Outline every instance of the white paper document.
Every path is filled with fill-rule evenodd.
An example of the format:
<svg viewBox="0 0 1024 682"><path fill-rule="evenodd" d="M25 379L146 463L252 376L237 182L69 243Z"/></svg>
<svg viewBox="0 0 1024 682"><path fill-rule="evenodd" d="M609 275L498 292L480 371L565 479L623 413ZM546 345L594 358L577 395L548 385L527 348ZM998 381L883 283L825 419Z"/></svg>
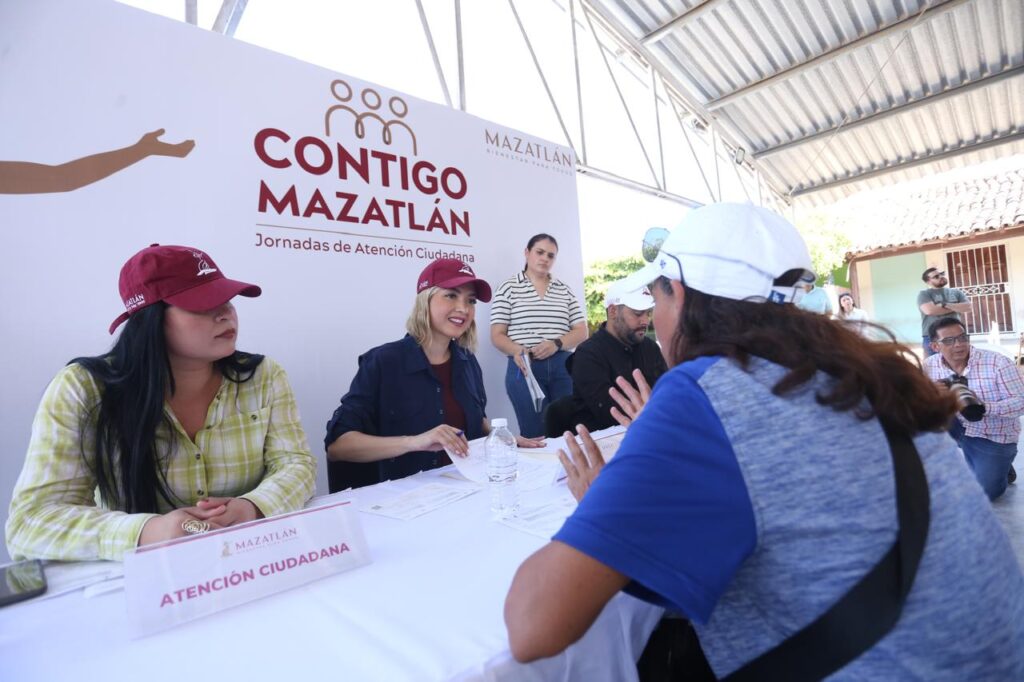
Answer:
<svg viewBox="0 0 1024 682"><path fill-rule="evenodd" d="M563 474L563 470L559 462L546 462L524 457L521 453L518 459L518 484L520 492L526 492L554 485Z"/></svg>
<svg viewBox="0 0 1024 682"><path fill-rule="evenodd" d="M591 436L600 449L606 461L615 454L626 432L626 428L620 425L616 425L602 430L591 432ZM544 446L531 452L550 454L554 454L561 450L569 454L569 451L563 436L555 438L547 438ZM576 436L577 443L581 442L580 436Z"/></svg>
<svg viewBox="0 0 1024 682"><path fill-rule="evenodd" d="M523 453L533 452L533 449L518 449L518 482L520 491L528 491L555 484L562 472L560 464L556 462L546 462L524 457ZM443 474L452 478L462 478L481 485L486 485L488 481L487 475L485 438L480 438L469 442L468 456L460 457L448 453L458 473L448 472Z"/></svg>
<svg viewBox="0 0 1024 682"><path fill-rule="evenodd" d="M514 516L502 520L503 524L525 533L546 539L550 539L561 527L568 516L575 510L577 503L571 496L567 495L533 508L520 508Z"/></svg>
<svg viewBox="0 0 1024 682"><path fill-rule="evenodd" d="M479 487L474 486L437 483L430 483L398 495L361 506L360 511L366 512L401 520L410 520L437 509L468 496L478 491Z"/></svg>
<svg viewBox="0 0 1024 682"><path fill-rule="evenodd" d="M445 449L461 477L478 484L487 484L485 438L478 438L468 442L468 454L464 457L458 456Z"/></svg>
<svg viewBox="0 0 1024 682"><path fill-rule="evenodd" d="M539 413L542 409L543 403L545 398L545 394L536 379L532 371L529 354L524 354L524 358L527 369L525 378L531 397L535 411Z"/></svg>

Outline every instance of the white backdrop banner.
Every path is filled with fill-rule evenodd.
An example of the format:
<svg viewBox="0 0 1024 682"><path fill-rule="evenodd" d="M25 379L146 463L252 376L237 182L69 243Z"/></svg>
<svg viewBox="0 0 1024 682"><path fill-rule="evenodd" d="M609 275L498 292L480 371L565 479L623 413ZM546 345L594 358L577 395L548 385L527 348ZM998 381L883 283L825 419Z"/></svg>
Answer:
<svg viewBox="0 0 1024 682"><path fill-rule="evenodd" d="M495 287L522 267L525 242L538 231L555 235L561 247L556 274L583 297L574 157L569 149L466 114L181 23L107 1L39 0L0 3L0 219L5 257L0 276L4 377L0 390L0 503L5 514L28 440L32 416L46 384L63 364L75 356L100 354L113 343L106 326L124 309L117 292L118 269L131 254L152 243L194 245L207 251L228 276L261 285L261 298L236 300L240 318L239 348L272 356L288 370L311 446L320 461L319 491L326 491L323 439L326 421L348 388L360 353L402 336L421 268L437 257L461 257ZM505 360L488 342L489 305L476 306L489 415L515 418L503 387Z"/></svg>

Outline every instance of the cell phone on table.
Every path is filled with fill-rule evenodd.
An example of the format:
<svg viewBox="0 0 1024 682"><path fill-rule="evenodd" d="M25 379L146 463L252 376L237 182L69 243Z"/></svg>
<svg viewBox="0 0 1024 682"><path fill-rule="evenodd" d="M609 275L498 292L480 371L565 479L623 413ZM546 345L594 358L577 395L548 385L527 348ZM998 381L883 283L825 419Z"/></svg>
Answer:
<svg viewBox="0 0 1024 682"><path fill-rule="evenodd" d="M47 587L43 566L41 560L26 560L0 566L0 607L26 600L44 593Z"/></svg>

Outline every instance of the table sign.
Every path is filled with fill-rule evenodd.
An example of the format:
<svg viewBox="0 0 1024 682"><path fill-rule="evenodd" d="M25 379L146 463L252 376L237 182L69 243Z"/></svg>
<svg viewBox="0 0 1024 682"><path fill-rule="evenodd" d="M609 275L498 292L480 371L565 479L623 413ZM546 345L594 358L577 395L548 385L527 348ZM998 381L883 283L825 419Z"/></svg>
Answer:
<svg viewBox="0 0 1024 682"><path fill-rule="evenodd" d="M370 563L371 559L358 518L347 501L331 505L294 512L138 549L124 558L125 588L129 619L136 635L145 635Z"/></svg>

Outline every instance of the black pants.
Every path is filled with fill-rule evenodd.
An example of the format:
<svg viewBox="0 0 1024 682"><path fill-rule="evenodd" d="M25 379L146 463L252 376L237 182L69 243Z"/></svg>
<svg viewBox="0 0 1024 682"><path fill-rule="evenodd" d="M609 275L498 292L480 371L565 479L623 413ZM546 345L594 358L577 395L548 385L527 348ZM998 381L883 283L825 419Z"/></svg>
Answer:
<svg viewBox="0 0 1024 682"><path fill-rule="evenodd" d="M676 617L667 617L662 619L652 634L637 664L640 682L714 682L716 678L709 665L700 646L696 633L688 620Z"/></svg>

